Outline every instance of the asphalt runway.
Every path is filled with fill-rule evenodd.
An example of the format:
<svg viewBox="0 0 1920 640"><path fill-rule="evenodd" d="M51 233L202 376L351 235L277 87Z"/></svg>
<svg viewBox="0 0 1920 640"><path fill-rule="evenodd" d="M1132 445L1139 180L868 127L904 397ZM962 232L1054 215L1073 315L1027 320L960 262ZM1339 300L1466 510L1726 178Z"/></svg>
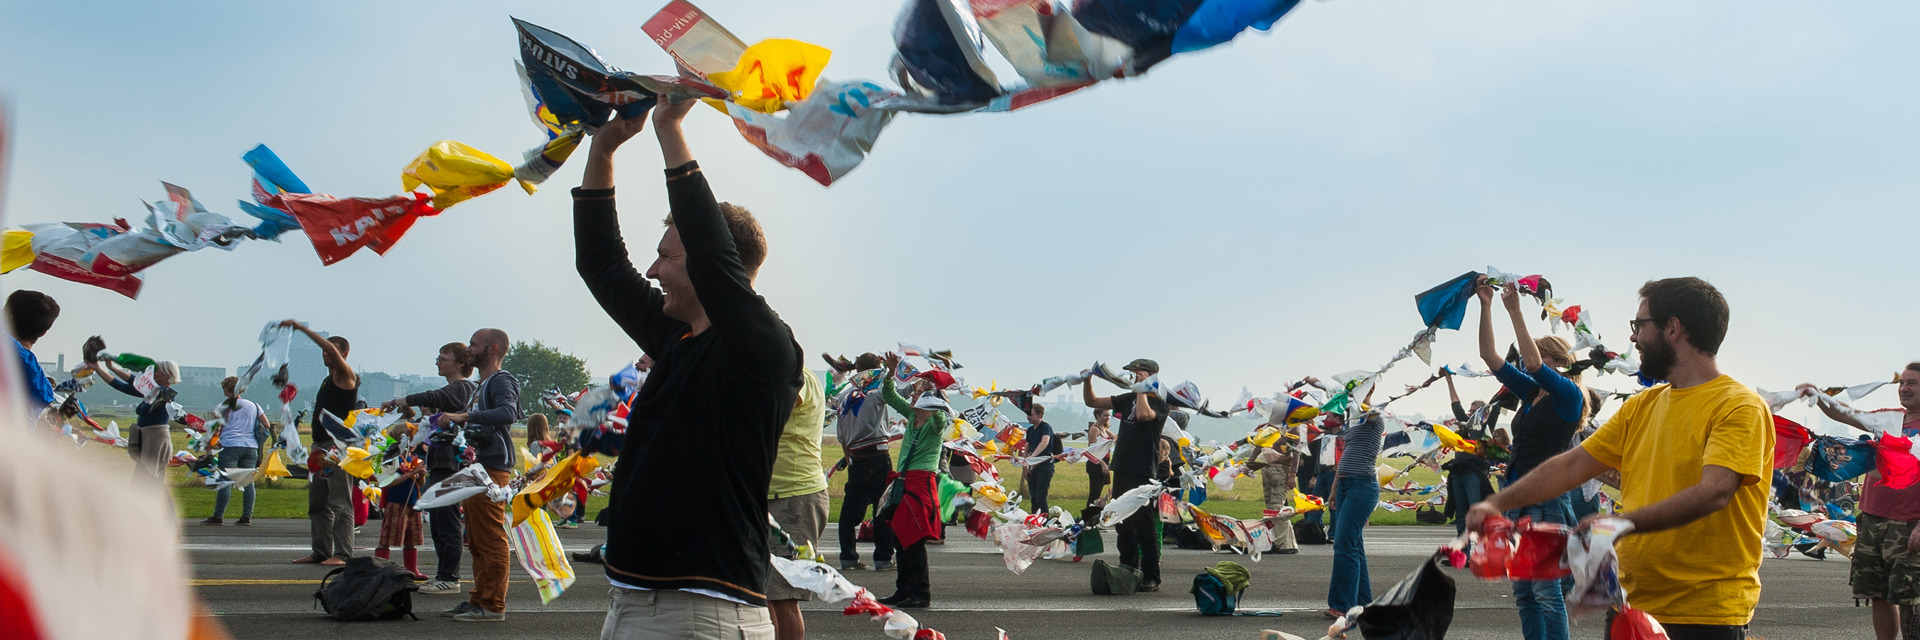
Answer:
<svg viewBox="0 0 1920 640"><path fill-rule="evenodd" d="M1088 587L1091 559L1078 563L1042 560L1018 576L1007 570L998 550L953 526L954 541L931 548L933 608L911 613L924 624L955 638L996 638L996 626L1015 640L1070 638L1109 640L1152 639L1256 639L1261 629L1276 629L1311 639L1323 635L1328 622L1321 614L1332 561L1330 546L1307 546L1297 555L1267 555L1257 564L1235 555L1168 548L1162 558L1166 583L1159 592L1124 596L1094 596ZM287 564L309 550L305 520L261 520L254 527L206 526L187 519L182 523L195 589L236 638L315 637L349 633L359 639L597 637L605 613L607 582L598 565L577 565L578 581L562 596L546 606L516 562L509 591L508 620L496 623L457 623L436 613L464 599L464 595L415 595L418 621L343 623L324 617L312 596L328 567ZM1818 561L1798 556L1767 560L1762 569L1763 597L1751 630L1753 637L1780 640L1872 637L1867 609L1852 606L1844 558ZM1463 572L1452 572L1460 587L1450 639L1521 638L1508 585L1477 582ZM1450 527L1386 527L1367 529L1370 569L1376 595L1403 578L1453 533ZM1254 581L1241 600L1241 611L1280 611L1282 617L1205 617L1197 614L1187 587L1201 568L1232 558L1251 568ZM881 639L879 624L818 603L803 604L810 638ZM581 550L603 540L605 530L590 525L558 532L569 549ZM893 574L860 570L847 577L881 595L891 594ZM1574 638L1602 638L1599 619L1575 625ZM356 537L361 546L377 541L378 522L369 522ZM421 549L423 571L432 574L431 548ZM1111 533L1103 559L1116 561ZM830 530L823 548L838 549Z"/></svg>

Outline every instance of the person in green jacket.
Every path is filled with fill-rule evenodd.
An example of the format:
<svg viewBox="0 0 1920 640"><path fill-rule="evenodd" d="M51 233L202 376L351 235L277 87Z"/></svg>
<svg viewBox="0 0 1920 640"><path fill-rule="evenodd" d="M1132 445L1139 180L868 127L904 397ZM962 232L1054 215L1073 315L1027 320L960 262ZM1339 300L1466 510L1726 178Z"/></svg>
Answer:
<svg viewBox="0 0 1920 640"><path fill-rule="evenodd" d="M926 541L939 537L941 528L937 495L939 461L942 454L941 436L951 421L952 412L942 390L956 384L951 374L936 370L914 374L908 390L911 400L899 393L896 386L900 361L898 354L888 353L885 359L887 370L881 396L890 408L909 419L895 476L883 501L878 522L885 523L885 535L894 549L898 569L895 594L878 602L896 608L922 608L930 606L930 580Z"/></svg>

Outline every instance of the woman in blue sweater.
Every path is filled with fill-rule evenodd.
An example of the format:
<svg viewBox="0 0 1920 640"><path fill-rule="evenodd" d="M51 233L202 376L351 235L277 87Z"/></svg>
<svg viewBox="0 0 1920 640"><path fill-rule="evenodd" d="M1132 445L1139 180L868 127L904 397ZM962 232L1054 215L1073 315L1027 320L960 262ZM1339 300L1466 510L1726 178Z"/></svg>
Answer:
<svg viewBox="0 0 1920 640"><path fill-rule="evenodd" d="M1504 361L1496 347L1491 312L1492 287L1483 280L1476 292L1480 302L1479 345L1483 361L1521 404L1510 424L1512 435L1512 453L1507 475L1501 486L1510 486L1544 461L1569 449L1573 436L1586 419L1586 395L1577 375L1562 374L1574 361L1569 344L1557 335L1531 339L1515 285L1510 283L1503 286L1502 299L1512 323L1521 360L1520 367ZM1560 580L1514 581L1512 586L1526 640L1567 640L1570 632ZM1533 521L1573 525L1569 495L1562 496L1505 513L1510 520L1529 516Z"/></svg>

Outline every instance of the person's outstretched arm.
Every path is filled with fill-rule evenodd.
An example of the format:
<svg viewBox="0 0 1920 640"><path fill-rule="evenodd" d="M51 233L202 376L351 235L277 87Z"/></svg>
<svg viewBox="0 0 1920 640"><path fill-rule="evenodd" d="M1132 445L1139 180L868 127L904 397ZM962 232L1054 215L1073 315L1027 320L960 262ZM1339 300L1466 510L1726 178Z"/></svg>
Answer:
<svg viewBox="0 0 1920 640"><path fill-rule="evenodd" d="M307 326L293 319L282 320L281 326L292 328L303 334L313 341L322 352L323 362L329 372L329 378L336 387L343 389L357 389L357 377L341 352L333 343Z"/></svg>
<svg viewBox="0 0 1920 640"><path fill-rule="evenodd" d="M664 297L635 267L622 237L614 199L613 156L621 145L644 128L647 119L643 117L616 119L600 127L593 137L581 187L573 191L576 269L596 301L635 343L647 352L659 352L666 340L685 333L688 326L664 315L662 310Z"/></svg>
<svg viewBox="0 0 1920 640"><path fill-rule="evenodd" d="M653 120L667 170L667 188L672 218L686 253L686 272L711 326L740 345L741 352L769 356L792 349L792 336L769 305L753 288L753 274L744 266L728 224L703 174L687 144L680 122L697 103L689 101L656 105ZM792 371L767 371L771 375L788 375ZM756 358L753 362L777 363Z"/></svg>
<svg viewBox="0 0 1920 640"><path fill-rule="evenodd" d="M1484 364L1492 371L1498 372L1505 365L1505 361L1495 345L1495 339L1490 310L1492 294L1492 286L1483 283L1478 285L1475 292L1480 304L1478 339L1479 352Z"/></svg>

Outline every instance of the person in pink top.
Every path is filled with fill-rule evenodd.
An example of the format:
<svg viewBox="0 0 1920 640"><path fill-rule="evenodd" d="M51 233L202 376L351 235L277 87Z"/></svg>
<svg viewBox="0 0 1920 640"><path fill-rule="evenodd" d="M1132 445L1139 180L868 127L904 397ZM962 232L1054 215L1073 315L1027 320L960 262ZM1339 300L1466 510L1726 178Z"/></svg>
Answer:
<svg viewBox="0 0 1920 640"><path fill-rule="evenodd" d="M1920 526L1920 482L1896 490L1881 483L1877 472L1869 472L1859 501L1858 538L1851 560L1850 579L1855 599L1869 599L1876 636L1880 640L1892 640L1905 632L1906 637L1920 637ZM1880 410L1904 412L1901 435L1911 438L1920 435L1920 361L1907 364L1898 380L1897 392L1901 408ZM1867 431L1859 420L1827 404L1820 404L1822 411L1833 420ZM1813 385L1803 384L1800 389L1811 390Z"/></svg>

